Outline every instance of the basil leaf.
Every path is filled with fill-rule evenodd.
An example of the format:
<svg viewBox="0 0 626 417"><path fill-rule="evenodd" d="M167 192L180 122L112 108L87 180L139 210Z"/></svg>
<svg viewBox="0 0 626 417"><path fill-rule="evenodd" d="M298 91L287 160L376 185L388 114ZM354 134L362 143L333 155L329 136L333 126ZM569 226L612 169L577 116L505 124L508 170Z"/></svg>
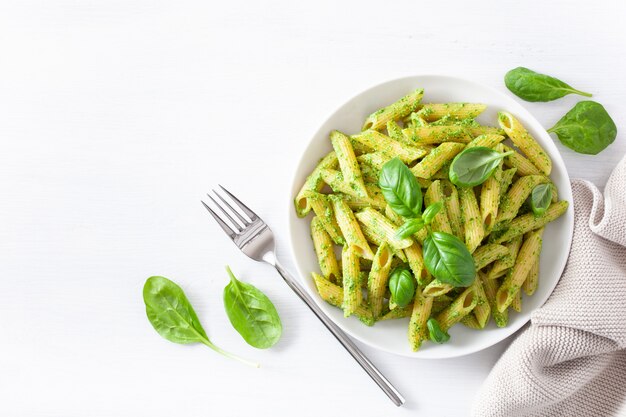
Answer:
<svg viewBox="0 0 626 417"><path fill-rule="evenodd" d="M400 159L396 157L384 164L381 171L379 179L379 185L385 199L392 209L398 214L407 218L415 218L420 216L422 205L422 193L416 178L406 165Z"/></svg>
<svg viewBox="0 0 626 417"><path fill-rule="evenodd" d="M402 308L407 306L413 299L415 291L415 280L409 269L404 267L397 267L391 274L389 280L389 287L392 299L398 307Z"/></svg>
<svg viewBox="0 0 626 417"><path fill-rule="evenodd" d="M592 96L591 94L577 90L556 78L543 74L538 73L523 67L518 67L506 73L504 80L507 87L512 93L525 100L531 102L543 102L552 101L570 94L577 94L588 97Z"/></svg>
<svg viewBox="0 0 626 417"><path fill-rule="evenodd" d="M491 176L499 164L501 159L515 152L511 151L504 153L500 153L488 147L472 147L464 150L455 157L450 165L449 174L450 181L456 185L462 187L471 187L481 184Z"/></svg>
<svg viewBox="0 0 626 417"><path fill-rule="evenodd" d="M429 332L429 336L430 340L436 343L441 344L445 343L450 339L450 335L442 330L438 322L435 318L429 318L427 321L427 327Z"/></svg>
<svg viewBox="0 0 626 417"><path fill-rule="evenodd" d="M427 207L422 215L422 218L425 224L430 224L434 218L443 207L443 206L442 202L438 201L438 202L432 204Z"/></svg>
<svg viewBox="0 0 626 417"><path fill-rule="evenodd" d="M617 128L613 120L602 105L593 101L580 101L551 128L547 131L556 134L561 142L566 146L579 153L596 155L616 140Z"/></svg>
<svg viewBox="0 0 626 417"><path fill-rule="evenodd" d="M223 299L226 312L232 325L248 344L259 349L269 348L278 342L282 333L282 324L275 307L266 295L252 285L239 281L227 265L227 271L230 277L230 281L224 289Z"/></svg>
<svg viewBox="0 0 626 417"><path fill-rule="evenodd" d="M540 184L534 187L532 191L530 200L533 213L538 216L542 215L549 208L552 198L552 191L551 184L547 183L548 184Z"/></svg>
<svg viewBox="0 0 626 417"><path fill-rule="evenodd" d="M451 285L455 287L466 287L472 284L475 278L476 274L474 259L463 242L455 236L441 232L433 232L424 240L423 249L423 256L426 269L436 278L443 282Z"/></svg>
<svg viewBox="0 0 626 417"><path fill-rule="evenodd" d="M396 232L396 236L401 239L407 238L416 233L424 227L425 223L420 217L415 219L410 219L401 226Z"/></svg>
<svg viewBox="0 0 626 417"><path fill-rule="evenodd" d="M146 308L147 317L154 328L162 337L172 342L181 344L202 343L220 354L239 361L248 365L258 367L258 364L242 359L219 348L210 341L187 297L179 286L167 278L160 276L152 276L146 282L143 289L143 297Z"/></svg>

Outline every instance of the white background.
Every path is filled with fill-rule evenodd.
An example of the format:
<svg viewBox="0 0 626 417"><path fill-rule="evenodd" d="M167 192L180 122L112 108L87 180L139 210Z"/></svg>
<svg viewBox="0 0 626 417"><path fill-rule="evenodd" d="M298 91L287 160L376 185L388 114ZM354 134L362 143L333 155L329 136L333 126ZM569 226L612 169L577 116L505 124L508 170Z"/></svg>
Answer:
<svg viewBox="0 0 626 417"><path fill-rule="evenodd" d="M290 267L286 226L291 174L304 146L325 117L348 98L372 85L398 76L431 73L457 75L504 90L504 72L519 65L556 75L580 89L592 92L611 114L620 130L626 129L624 2L525 1L442 2L276 1L41 0L0 2L0 385L0 416L140 416L344 415L375 416L388 415L467 416L473 396L508 342L471 356L450 360L412 360L362 348L409 400L403 409L395 408L270 268L255 263L238 252L198 204L203 193L220 181L237 193L270 224L279 237L279 256ZM159 337L147 321L140 293L146 277L157 274L168 276L183 286L215 344L263 364L255 370L228 360L201 346L177 346ZM227 262L239 277L258 286L275 302L284 323L284 335L278 346L263 352L247 346L226 320L221 298ZM626 143L619 139L599 156L578 155L558 144L571 174L603 185L613 167L626 151ZM553 103L523 104L548 128L580 98L569 97Z"/></svg>

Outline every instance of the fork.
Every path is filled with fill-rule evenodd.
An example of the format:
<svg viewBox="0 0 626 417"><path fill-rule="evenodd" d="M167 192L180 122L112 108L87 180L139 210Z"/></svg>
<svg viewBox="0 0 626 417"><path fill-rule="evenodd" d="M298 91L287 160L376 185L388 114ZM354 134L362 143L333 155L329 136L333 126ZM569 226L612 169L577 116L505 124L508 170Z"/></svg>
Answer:
<svg viewBox="0 0 626 417"><path fill-rule="evenodd" d="M268 263L276 269L290 288L297 294L374 381L380 387L396 406L404 404L405 400L399 392L360 350L350 338L334 324L302 287L280 264L276 256L274 237L273 233L264 221L230 192L220 185L219 186L222 190L241 210L247 217L245 217L236 210L215 189L213 192L220 202L207 193L209 198L231 224L230 225L208 205L204 201L200 201L217 222L223 230L243 253L255 261Z"/></svg>

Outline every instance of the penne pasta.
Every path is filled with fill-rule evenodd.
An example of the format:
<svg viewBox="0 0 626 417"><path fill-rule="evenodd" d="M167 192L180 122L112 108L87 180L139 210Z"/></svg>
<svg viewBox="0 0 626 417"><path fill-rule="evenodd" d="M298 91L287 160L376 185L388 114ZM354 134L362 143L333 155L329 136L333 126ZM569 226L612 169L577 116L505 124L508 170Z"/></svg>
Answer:
<svg viewBox="0 0 626 417"><path fill-rule="evenodd" d="M380 173L380 171L366 164L360 164L360 167L364 182L367 186L368 182L370 184L378 184Z"/></svg>
<svg viewBox="0 0 626 417"><path fill-rule="evenodd" d="M336 170L324 169L320 171L323 181L330 186L333 191L337 193L342 193L353 198L344 198L348 202L354 204L359 207L359 202L362 207L367 207L371 206L380 209L384 209L386 202L379 187L373 184L365 184L365 188L367 192L368 196L364 198L358 196L354 189L345 181L342 173Z"/></svg>
<svg viewBox="0 0 626 417"><path fill-rule="evenodd" d="M372 267L367 280L368 300L372 314L375 319L379 317L382 310L385 291L386 288L393 256L387 243L383 243L378 249L372 262Z"/></svg>
<svg viewBox="0 0 626 417"><path fill-rule="evenodd" d="M508 227L504 232L490 238L490 243L500 243L508 241L527 232L538 229L555 220L563 214L565 213L569 205L568 201L559 201L550 206L542 216L536 216L532 213L529 213L519 216L512 220Z"/></svg>
<svg viewBox="0 0 626 417"><path fill-rule="evenodd" d="M486 277L482 272L478 272L478 277L481 281L485 295L489 304L491 312L491 316L493 317L497 327L505 327L508 322L508 309L501 312L498 309L496 301L496 297L498 289L498 284L497 280L491 280Z"/></svg>
<svg viewBox="0 0 626 417"><path fill-rule="evenodd" d="M318 293L323 300L336 307L341 308L344 296L344 290L339 286L332 283L320 275L313 272L312 275ZM362 304L356 308L354 315L367 325L370 326L374 324L374 320L370 310L363 304Z"/></svg>
<svg viewBox="0 0 626 417"><path fill-rule="evenodd" d="M379 129L385 127L388 121L401 119L417 109L423 96L424 90L422 89L416 89L416 90L388 106L378 110L367 117L362 129L364 131L370 129Z"/></svg>
<svg viewBox="0 0 626 417"><path fill-rule="evenodd" d="M479 246L484 236L484 231L483 224L474 192L472 188L459 188L460 201L463 215L463 221L465 232L465 243L471 253Z"/></svg>
<svg viewBox="0 0 626 417"><path fill-rule="evenodd" d="M539 269L539 255L536 260L533 264L531 268L527 277L522 286L523 291L528 295L533 295L536 290L538 285Z"/></svg>
<svg viewBox="0 0 626 417"><path fill-rule="evenodd" d="M515 263L519 249L522 243L523 238L521 235L504 244L507 249L508 253L503 256L494 263L491 269L488 274L488 279L494 279L506 274L507 270L513 267Z"/></svg>
<svg viewBox="0 0 626 417"><path fill-rule="evenodd" d="M371 152L358 156L357 159L360 163L369 165L371 167L379 171L382 169L383 165L391 159L385 154L381 152Z"/></svg>
<svg viewBox="0 0 626 417"><path fill-rule="evenodd" d="M496 224L500 208L500 189L502 178L502 164L500 164L489 178L481 185L480 198L480 208L482 221L485 232L485 234L489 234Z"/></svg>
<svg viewBox="0 0 626 417"><path fill-rule="evenodd" d="M306 179L304 184L296 196L294 201L296 212L299 217L303 217L310 212L311 208L310 203L304 194L309 191L313 191L320 192L325 183L321 177L321 170L329 168L334 170L338 165L338 160L334 151L328 154L323 158L320 161L310 175Z"/></svg>
<svg viewBox="0 0 626 417"><path fill-rule="evenodd" d="M457 119L474 119L485 110L487 106L481 103L429 103L423 105L419 111L424 120L430 122L438 120L445 117Z"/></svg>
<svg viewBox="0 0 626 417"><path fill-rule="evenodd" d="M421 178L429 179L438 171L443 167L446 162L450 161L460 152L464 149L465 145L453 142L446 142L429 152L418 164L411 168L411 171L416 177Z"/></svg>
<svg viewBox="0 0 626 417"><path fill-rule="evenodd" d="M332 145L335 151L344 180L354 192L356 197L367 198L368 196L360 169L349 138L341 132L335 130L331 132L330 137Z"/></svg>
<svg viewBox="0 0 626 417"><path fill-rule="evenodd" d="M519 153L516 152L505 157L503 161L505 166L512 168L516 168L517 174L521 176L532 175L541 175L542 173L535 165ZM508 152L512 150L509 146L503 145L503 151Z"/></svg>
<svg viewBox="0 0 626 417"><path fill-rule="evenodd" d="M472 312L478 324L479 328L484 328L490 318L491 310L486 294L483 287L482 280L477 277L474 282L473 286L476 296L477 301L475 306Z"/></svg>
<svg viewBox="0 0 626 417"><path fill-rule="evenodd" d="M408 336L410 345L413 351L417 351L423 342L427 337L427 328L426 323L430 315L433 301L433 299L429 297L423 297L419 288L415 293L414 301L409 326Z"/></svg>
<svg viewBox="0 0 626 417"><path fill-rule="evenodd" d="M542 175L530 175L528 176L524 176L517 180L511 187L507 194L503 198L500 204L500 209L495 223L503 223L515 218L521 206L531 193L534 187L540 184L549 183L549 178Z"/></svg>
<svg viewBox="0 0 626 417"><path fill-rule="evenodd" d="M311 222L311 234L315 250L322 275L332 282L339 282L341 275L335 256L333 243L323 226L319 217L314 217Z"/></svg>
<svg viewBox="0 0 626 417"><path fill-rule="evenodd" d="M502 202L502 200L507 193L510 186L516 173L517 169L515 168L508 168L510 169L503 170L501 174L500 195L500 205Z"/></svg>
<svg viewBox="0 0 626 417"><path fill-rule="evenodd" d="M478 322L474 315L466 315L459 321L465 326L475 330L478 330L483 329L482 328Z"/></svg>
<svg viewBox="0 0 626 417"><path fill-rule="evenodd" d="M389 311L377 320L379 321L383 321L410 317L413 309L413 304L409 304L408 306L404 307L397 307Z"/></svg>
<svg viewBox="0 0 626 417"><path fill-rule="evenodd" d="M362 257L372 260L374 255L365 238L352 211L344 200L332 195L331 200L338 224L346 241L346 246L351 246L356 253Z"/></svg>
<svg viewBox="0 0 626 417"><path fill-rule="evenodd" d="M462 318L470 313L475 307L478 301L474 287L470 286L463 291L452 303L438 314L436 318L442 330L446 331L455 324L459 322Z"/></svg>
<svg viewBox="0 0 626 417"><path fill-rule="evenodd" d="M344 316L347 317L354 313L363 300L362 296L360 276L359 251L358 247L347 245L343 247L342 254L343 290L344 294L343 305Z"/></svg>
<svg viewBox="0 0 626 417"><path fill-rule="evenodd" d="M452 230L447 215L445 205L445 200L440 179L432 182L431 186L427 190L424 196L424 200L426 207L435 203L440 202L444 205L432 220L431 227L432 231L439 231L452 234Z"/></svg>
<svg viewBox="0 0 626 417"><path fill-rule="evenodd" d="M497 293L496 300L498 311L502 312L512 303L516 293L518 292L536 260L537 256L541 249L543 228L538 229L538 230L531 232L523 242L512 270L505 278Z"/></svg>
<svg viewBox="0 0 626 417"><path fill-rule="evenodd" d="M376 236L375 241L378 242L387 242L394 249L398 251L406 248L412 245L413 241L409 238L400 239L396 235L396 231L397 229L393 223L383 215L377 211L371 208L366 208L361 211L356 213L355 216L360 224L362 229L366 235L372 236Z"/></svg>
<svg viewBox="0 0 626 417"><path fill-rule="evenodd" d="M498 115L499 125L505 132L517 147L522 150L528 159L545 175L549 175L552 168L552 164L551 160L547 154L534 138L528 132L516 118L511 114L507 112L500 112Z"/></svg>
<svg viewBox="0 0 626 417"><path fill-rule="evenodd" d="M464 241L464 229L458 192L455 186L450 181L442 181L441 183L443 194L445 198L445 207L452 233L460 239Z"/></svg>
<svg viewBox="0 0 626 417"><path fill-rule="evenodd" d="M501 259L505 257L510 254L509 249L505 246L497 244L486 244L477 248L472 255L474 260L475 266L477 271L482 269L488 265L493 262Z"/></svg>
<svg viewBox="0 0 626 417"><path fill-rule="evenodd" d="M417 350L430 336L427 326L428 319L436 319L444 332L459 321L469 329L483 330L492 317L499 328L507 325L509 310L521 311L523 292L531 296L537 289L539 273L539 257L544 226L566 212L569 203L559 200L558 190L549 177L551 161L525 128L509 113L499 112L498 127L482 125L475 119L487 106L477 103L421 103L423 90L419 89L368 116L360 132L350 135L334 130L329 136L333 151L324 156L306 179L294 200L297 215L302 218L312 211L310 230L320 272L311 274L321 299L343 310L344 316L355 316L368 326L380 321L408 318L408 340L412 350ZM512 152L496 163L469 159L459 163L482 179L472 187L459 187L450 181L450 167L454 158L465 148L486 147L501 153ZM434 232L442 233L437 269L443 281L433 277L425 266L434 259L424 259L423 243ZM542 216L530 212L527 202L534 188L540 184L550 184L552 202ZM400 281L389 289L390 270L398 267L409 268L417 283L411 303L403 307L396 305L392 298L406 302L410 288ZM405 225L419 230L404 239L398 236L399 228ZM475 278L469 281L470 261L457 237L471 254ZM433 215L424 213L428 206L441 203L441 209ZM401 164L387 164L394 158L400 159L412 173L412 178ZM385 195L378 184L383 171L385 175ZM509 137L515 146L504 145ZM421 221L429 223L420 228Z"/></svg>
<svg viewBox="0 0 626 417"><path fill-rule="evenodd" d="M431 278L430 273L426 270L423 257L422 247L416 241L412 245L404 249L404 253L407 259L410 268L419 285L426 285L430 282Z"/></svg>
<svg viewBox="0 0 626 417"><path fill-rule="evenodd" d="M328 234L329 236L336 244L341 245L345 244L345 240L338 225L330 202L329 201L327 196L313 191L308 191L304 193L304 195L310 203L311 207Z"/></svg>
<svg viewBox="0 0 626 417"><path fill-rule="evenodd" d="M369 148L381 153L390 159L394 157L400 158L403 162L408 163L415 161L417 159L422 157L428 153L427 149L405 144L401 142L396 141L389 137L375 130L367 130L352 136L352 140L362 144Z"/></svg>
<svg viewBox="0 0 626 417"><path fill-rule="evenodd" d="M442 282L438 279L434 279L424 288L423 293L423 297L435 297L443 295L449 293L454 287L447 283Z"/></svg>
<svg viewBox="0 0 626 417"><path fill-rule="evenodd" d="M409 139L404 135L401 127L400 127L395 121L391 120L386 124L388 136L394 140L403 144L411 146L416 146L415 142Z"/></svg>
<svg viewBox="0 0 626 417"><path fill-rule="evenodd" d="M494 134L484 134L474 138L472 141L467 144L467 148L474 147L484 147L493 148L505 139L504 135Z"/></svg>
<svg viewBox="0 0 626 417"><path fill-rule="evenodd" d="M402 131L406 139L418 146L437 144L440 144L446 142L455 142L467 144L473 139L465 127L456 125L450 126L437 126L427 125L425 126L407 128Z"/></svg>
<svg viewBox="0 0 626 417"><path fill-rule="evenodd" d="M515 295L511 303L511 307L514 311L519 312L521 312L522 308L522 291L518 290Z"/></svg>

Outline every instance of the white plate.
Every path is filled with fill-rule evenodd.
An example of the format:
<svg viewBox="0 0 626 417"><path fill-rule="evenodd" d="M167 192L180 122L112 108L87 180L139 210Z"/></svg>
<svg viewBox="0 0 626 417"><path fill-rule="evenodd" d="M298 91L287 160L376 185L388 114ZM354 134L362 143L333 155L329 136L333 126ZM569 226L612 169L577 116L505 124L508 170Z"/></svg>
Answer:
<svg viewBox="0 0 626 417"><path fill-rule="evenodd" d="M497 126L497 112L501 110L509 111L518 118L549 154L553 161L552 179L558 188L560 199L572 202L572 193L566 168L557 148L546 131L532 115L511 98L491 88L463 79L445 76L425 75L398 79L381 84L367 90L348 101L331 115L312 138L297 167L289 197L289 224L292 253L302 282L322 309L348 334L364 343L384 351L415 358L449 358L469 354L491 346L501 341L516 331L530 319L531 312L543 304L552 292L565 266L570 247L573 230L573 205L568 209L567 213L548 225L543 236L543 248L541 256L539 286L533 297L523 297L523 308L521 313L510 312L508 327L498 329L492 321L483 331L472 330L461 325L454 326L450 331L451 340L443 345L424 343L418 352L411 352L407 338L408 319L380 322L371 327L365 326L354 317L344 318L341 310L326 303L318 296L310 272L319 270L309 230L311 214L305 219L297 218L293 206L293 201L308 174L313 170L320 158L332 149L328 135L331 130L336 129L351 134L359 132L365 118L374 111L393 102L417 88L424 88L425 92L423 102L476 102L488 104L488 109L477 119L484 124Z"/></svg>

